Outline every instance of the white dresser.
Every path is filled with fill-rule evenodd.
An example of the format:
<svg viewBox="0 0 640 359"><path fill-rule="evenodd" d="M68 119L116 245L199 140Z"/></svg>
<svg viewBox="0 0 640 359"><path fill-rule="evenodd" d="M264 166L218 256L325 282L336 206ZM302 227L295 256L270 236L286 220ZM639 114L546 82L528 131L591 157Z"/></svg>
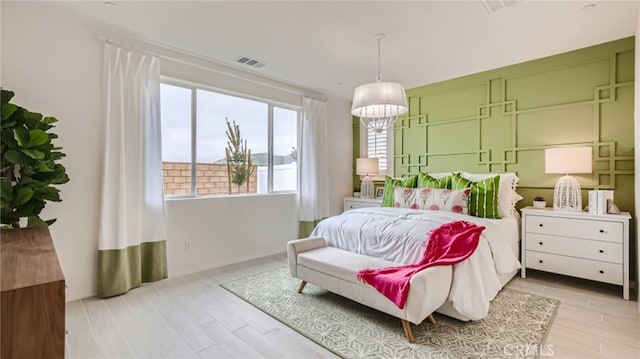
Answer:
<svg viewBox="0 0 640 359"><path fill-rule="evenodd" d="M382 198L375 198L371 199L356 197L344 197L344 211L351 209L367 207L380 207L382 203Z"/></svg>
<svg viewBox="0 0 640 359"><path fill-rule="evenodd" d="M623 298L629 300L629 222L631 217L629 213L596 215L585 212L573 212L555 211L550 208L538 209L528 207L522 209L522 239L521 246L522 278L526 278L526 268L530 268L619 285L623 286Z"/></svg>

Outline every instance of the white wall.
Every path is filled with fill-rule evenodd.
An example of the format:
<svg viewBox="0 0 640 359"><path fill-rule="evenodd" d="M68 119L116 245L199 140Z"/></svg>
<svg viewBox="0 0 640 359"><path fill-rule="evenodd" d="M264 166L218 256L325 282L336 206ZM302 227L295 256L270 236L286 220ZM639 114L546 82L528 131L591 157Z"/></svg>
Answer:
<svg viewBox="0 0 640 359"><path fill-rule="evenodd" d="M48 204L43 215L58 218L51 231L69 288L67 301L96 294L97 245L100 186L102 162L102 134L101 99L103 42L97 39L107 31L57 12L55 6L41 2L1 2L1 86L16 92L15 102L33 111L56 117L60 120L55 132L61 137L55 143L63 147L67 157L63 162L71 179L68 184L61 186L63 202ZM295 195L278 195L167 201L169 275L174 276L284 251L284 242L297 236L297 203ZM330 158L331 213L340 213L343 196L350 192L351 172L351 123L347 101L329 100ZM163 73L178 74L182 71L198 78L208 79L236 91L255 91L254 95L272 94L276 100L290 103L302 100L288 92L279 93L271 87L267 89L231 76L207 71L200 60L197 69L177 66L169 61L162 61ZM189 242L190 249L185 250L185 241Z"/></svg>

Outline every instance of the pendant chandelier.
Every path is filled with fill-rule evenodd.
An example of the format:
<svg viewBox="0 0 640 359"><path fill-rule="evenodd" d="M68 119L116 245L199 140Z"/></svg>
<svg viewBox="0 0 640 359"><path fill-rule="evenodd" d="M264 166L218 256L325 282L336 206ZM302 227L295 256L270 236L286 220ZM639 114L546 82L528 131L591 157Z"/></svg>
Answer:
<svg viewBox="0 0 640 359"><path fill-rule="evenodd" d="M369 83L355 88L351 113L355 116L359 117L363 125L376 132L380 133L392 127L397 116L408 111L406 96L404 88L401 84L392 82L383 82L381 70L381 52L380 48L381 40L386 36L383 33L375 34L378 44L378 70L375 83Z"/></svg>

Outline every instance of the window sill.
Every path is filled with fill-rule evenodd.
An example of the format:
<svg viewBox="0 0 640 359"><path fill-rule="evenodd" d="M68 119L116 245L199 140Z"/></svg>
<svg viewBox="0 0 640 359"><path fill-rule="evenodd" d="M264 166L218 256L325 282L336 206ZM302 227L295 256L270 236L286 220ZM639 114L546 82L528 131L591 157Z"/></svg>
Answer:
<svg viewBox="0 0 640 359"><path fill-rule="evenodd" d="M263 193L235 194L213 195L191 195L171 196L165 197L165 201L174 201L197 200L223 199L236 198L261 197L280 196L284 196L297 195L298 191L280 191L276 192L268 193Z"/></svg>

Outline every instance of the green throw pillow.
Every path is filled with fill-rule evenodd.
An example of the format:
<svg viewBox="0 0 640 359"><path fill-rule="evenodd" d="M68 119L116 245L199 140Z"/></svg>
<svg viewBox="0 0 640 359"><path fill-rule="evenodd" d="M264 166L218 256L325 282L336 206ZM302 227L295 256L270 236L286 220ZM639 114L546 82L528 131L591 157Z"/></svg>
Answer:
<svg viewBox="0 0 640 359"><path fill-rule="evenodd" d="M416 175L406 178L393 178L385 175L385 180L384 191L383 196L382 207L394 207L394 187L412 188L416 188L418 176Z"/></svg>
<svg viewBox="0 0 640 359"><path fill-rule="evenodd" d="M500 219L498 208L498 197L500 176L496 176L479 182L471 182L463 178L457 182L457 188L452 188L458 190L465 188L459 188L466 181L471 189L471 193L469 203L469 214L481 218ZM454 179L454 184L456 183Z"/></svg>
<svg viewBox="0 0 640 359"><path fill-rule="evenodd" d="M457 172L447 177L449 180L449 187L446 187L453 190L463 190L463 189L471 187L472 183L471 181L464 178L458 173Z"/></svg>
<svg viewBox="0 0 640 359"><path fill-rule="evenodd" d="M417 178L417 188L443 189L451 188L446 186L450 183L450 176L438 179L434 178L427 174L420 171Z"/></svg>

